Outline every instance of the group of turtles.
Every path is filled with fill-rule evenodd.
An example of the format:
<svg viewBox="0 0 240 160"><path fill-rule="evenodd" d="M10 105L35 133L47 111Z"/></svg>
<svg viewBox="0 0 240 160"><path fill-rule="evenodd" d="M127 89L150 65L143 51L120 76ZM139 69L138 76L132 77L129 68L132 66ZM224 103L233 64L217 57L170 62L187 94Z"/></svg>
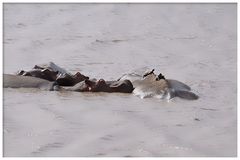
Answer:
<svg viewBox="0 0 240 160"><path fill-rule="evenodd" d="M191 100L198 99L198 96L191 91L190 87L183 83L176 80L166 79L162 74L156 75L153 70L149 71L142 75L136 74L135 73L125 74L117 80L113 81L106 81L103 79L92 79L78 72L74 74L68 72L64 69L58 66L52 62L46 64L40 65L35 65L32 70L26 71L22 70L15 74L3 74L3 84L4 88L37 88L49 90L54 91L66 91L89 92L113 92L128 93L132 93L142 98L149 97L154 97L165 98L170 99L177 96L178 97Z"/></svg>

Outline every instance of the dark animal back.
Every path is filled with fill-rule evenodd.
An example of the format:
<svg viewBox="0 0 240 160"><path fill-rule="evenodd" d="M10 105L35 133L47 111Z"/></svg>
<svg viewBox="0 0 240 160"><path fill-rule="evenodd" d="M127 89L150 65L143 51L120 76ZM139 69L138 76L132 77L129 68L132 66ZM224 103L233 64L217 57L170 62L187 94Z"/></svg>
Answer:
<svg viewBox="0 0 240 160"><path fill-rule="evenodd" d="M199 98L197 95L189 91L177 90L176 92L175 90L175 95L178 97L185 99L191 100L195 100Z"/></svg>

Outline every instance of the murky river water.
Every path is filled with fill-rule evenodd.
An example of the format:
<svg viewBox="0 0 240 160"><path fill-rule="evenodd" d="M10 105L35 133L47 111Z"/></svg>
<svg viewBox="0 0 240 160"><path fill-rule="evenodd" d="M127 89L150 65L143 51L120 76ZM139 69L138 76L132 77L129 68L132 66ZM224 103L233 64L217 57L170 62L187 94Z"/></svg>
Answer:
<svg viewBox="0 0 240 160"><path fill-rule="evenodd" d="M14 73L21 69L31 69L34 65L51 61L71 72L79 71L92 78L103 78L107 80L115 80L125 73L155 68L156 73L162 72L166 78L179 80L187 84L201 97L198 101L188 101L177 98L168 101L151 98L141 99L131 94L87 93L43 91L36 89L4 89L3 105L4 135L4 156L236 156L237 134L237 68L236 19L237 13L235 4L75 4L4 4L4 73Z"/></svg>

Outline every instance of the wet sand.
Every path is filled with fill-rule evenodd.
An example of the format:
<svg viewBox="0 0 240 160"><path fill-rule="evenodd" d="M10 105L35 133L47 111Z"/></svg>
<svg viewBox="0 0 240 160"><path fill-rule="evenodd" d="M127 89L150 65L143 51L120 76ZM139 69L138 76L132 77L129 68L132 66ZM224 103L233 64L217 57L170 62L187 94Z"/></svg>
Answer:
<svg viewBox="0 0 240 160"><path fill-rule="evenodd" d="M109 80L117 80L123 73L139 72L155 68L156 73L162 72L166 78L178 80L187 84L200 96L199 100L189 101L178 98L169 101L152 98L141 99L131 94L56 92L45 91L34 89L4 89L3 105L3 128L4 156L115 156L124 157L139 156L143 157L182 156L237 156L237 150L237 7L233 4L94 4L4 4L4 58L4 73L14 73L19 70L32 68L36 64L45 63L51 61L73 73L77 71L94 78L103 78Z"/></svg>

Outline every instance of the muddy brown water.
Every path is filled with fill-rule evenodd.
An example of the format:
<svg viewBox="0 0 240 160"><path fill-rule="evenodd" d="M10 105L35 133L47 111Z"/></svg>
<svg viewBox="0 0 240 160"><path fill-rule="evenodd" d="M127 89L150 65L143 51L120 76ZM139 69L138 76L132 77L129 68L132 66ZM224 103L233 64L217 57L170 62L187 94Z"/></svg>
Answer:
<svg viewBox="0 0 240 160"><path fill-rule="evenodd" d="M3 149L4 156L118 156L122 157L143 156L236 156L237 130L237 78L236 9L236 4L92 4L4 4L4 65L3 72L12 74L21 69L31 69L34 65L51 61L73 73L78 71L90 77L99 79L116 80L124 73L139 72L154 68L157 73L162 72L166 78L179 80L189 85L200 98L195 101L189 101L178 98L169 101L152 98L141 99L131 94L105 93L52 92L35 89L15 89L7 88L3 89Z"/></svg>

